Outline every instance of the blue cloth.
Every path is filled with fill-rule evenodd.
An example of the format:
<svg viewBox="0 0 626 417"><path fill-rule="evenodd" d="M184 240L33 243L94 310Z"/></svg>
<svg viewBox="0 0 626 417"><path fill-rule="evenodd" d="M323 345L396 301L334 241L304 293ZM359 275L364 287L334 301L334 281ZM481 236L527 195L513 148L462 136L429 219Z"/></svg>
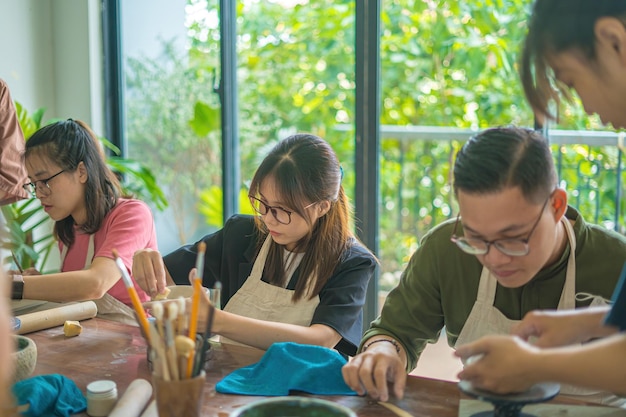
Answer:
<svg viewBox="0 0 626 417"><path fill-rule="evenodd" d="M292 390L321 395L357 395L345 383L340 369L347 361L341 354L334 350L319 346L298 344L291 342L284 342L271 345L259 362L236 370L217 383L216 392L232 394L268 396L281 396L288 395Z"/></svg>
<svg viewBox="0 0 626 417"><path fill-rule="evenodd" d="M41 375L25 379L14 384L13 391L19 405L31 404L26 411L21 414L28 417L66 417L86 410L87 402L82 392L71 379L59 374L50 374L48 375Z"/></svg>

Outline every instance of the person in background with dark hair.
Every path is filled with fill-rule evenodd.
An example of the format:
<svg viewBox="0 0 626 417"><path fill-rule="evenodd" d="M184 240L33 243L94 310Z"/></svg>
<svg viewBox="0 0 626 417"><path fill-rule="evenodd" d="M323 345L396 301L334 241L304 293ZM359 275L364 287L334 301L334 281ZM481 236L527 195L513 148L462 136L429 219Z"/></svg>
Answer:
<svg viewBox="0 0 626 417"><path fill-rule="evenodd" d="M22 156L24 149L24 137L21 129L13 102L8 87L4 81L0 78L0 205L10 204L18 200L27 198L28 194L23 190L22 186L27 180L27 174L22 160Z"/></svg>
<svg viewBox="0 0 626 417"><path fill-rule="evenodd" d="M527 100L540 120L554 119L557 115L550 113L550 102L554 101L558 104L561 96L571 102L573 90L579 96L587 113L599 115L603 123L611 123L616 128L626 128L626 0L620 0L540 0L535 3L521 57L520 76Z"/></svg>
<svg viewBox="0 0 626 417"><path fill-rule="evenodd" d="M537 0L534 5L520 65L520 74L527 99L540 119L547 120L556 118L549 110L549 103L553 100L558 103L561 96L571 100L573 89L580 98L587 113L599 115L603 123L610 123L617 129L626 129L626 0ZM457 349L457 355L463 358L482 354L484 358L467 367L459 374L459 378L471 381L474 386L500 393L525 390L537 382L554 381L610 391L626 395L626 313L623 306L626 301L626 284L620 281L614 308L600 307L589 310L561 311L537 311L529 313L512 331L515 337L487 337ZM592 265L600 271L604 257L599 257ZM571 344L589 341L601 337L579 347ZM599 271L597 279L607 278ZM527 342L528 338L534 338L532 344Z"/></svg>
<svg viewBox="0 0 626 417"><path fill-rule="evenodd" d="M212 332L236 342L264 349L276 342L293 342L334 348L345 355L353 355L362 333L362 312L368 283L375 271L377 260L356 238L351 231L352 212L342 185L342 172L338 159L329 144L317 136L306 134L297 134L280 141L263 160L250 183L249 199L258 216L235 215L228 220L222 229L201 239L206 243L205 267L202 274L204 287L212 288L217 280L223 282L222 303L223 311L216 310ZM196 262L198 243L180 248L162 259L157 251L141 250L134 256L133 273L140 285L151 294L163 293L166 283L189 284L188 275ZM206 317L208 309L201 316Z"/></svg>
<svg viewBox="0 0 626 417"><path fill-rule="evenodd" d="M490 334L508 334L511 327L530 311L543 308L569 309L603 304L611 296L626 256L626 238L598 226L587 224L575 209L567 205L567 193L558 186L552 155L547 141L537 131L508 127L488 129L471 138L458 153L454 166L454 190L459 206L459 216L434 228L423 238L396 287L389 293L380 315L363 336L359 354L343 367L344 380L355 391L386 401L389 397L387 383L391 381L396 397L402 397L407 375L414 367L427 342L434 343L445 324L449 345L456 347Z"/></svg>
<svg viewBox="0 0 626 417"><path fill-rule="evenodd" d="M58 241L61 254L61 272L42 275L34 269L25 270L21 277L11 270L13 275L24 281L13 279L13 298L22 298L61 302L94 300L98 308L98 316L131 324L137 325L129 296L111 252L115 249L128 269L132 269L132 256L136 250L146 248L157 249L156 234L152 215L148 206L141 201L122 197L120 185L114 173L107 167L100 141L88 126L79 121L69 119L45 126L32 135L26 144L25 161L30 181L23 187L39 199L45 211L54 221L54 233ZM150 300L145 292L136 286L141 301Z"/></svg>

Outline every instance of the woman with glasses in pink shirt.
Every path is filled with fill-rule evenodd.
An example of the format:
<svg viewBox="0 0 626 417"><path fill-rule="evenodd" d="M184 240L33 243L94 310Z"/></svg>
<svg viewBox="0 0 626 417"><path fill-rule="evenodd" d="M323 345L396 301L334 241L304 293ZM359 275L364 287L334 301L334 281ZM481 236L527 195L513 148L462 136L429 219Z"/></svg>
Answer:
<svg viewBox="0 0 626 417"><path fill-rule="evenodd" d="M309 134L297 134L280 141L263 160L250 183L249 198L257 216L237 215L230 218L221 230L204 237L201 241L206 243L205 265L202 274L204 287L212 288L219 280L222 286L221 310L216 311L212 331L235 342L266 349L273 343L286 341L324 346L336 349L346 355L354 355L362 330L362 312L367 286L377 264L375 257L351 233L351 210L341 182L342 172L338 159L329 144L320 138ZM188 275L196 260L198 242L181 248L162 258L158 252L146 250L135 253L133 272L140 285L151 294L161 293L167 283L189 284Z"/></svg>
<svg viewBox="0 0 626 417"><path fill-rule="evenodd" d="M131 270L133 253L137 250L147 248L157 249L156 235L151 211L144 202L123 197L120 185L114 173L107 167L100 142L88 126L79 121L69 119L45 126L30 137L26 144L25 163L30 181L23 187L40 201L45 211L54 221L54 234L58 241L61 257L60 272L43 275L31 268L19 275L13 270L13 299L24 298L60 302L94 300L98 308L98 316L136 325L130 298L117 268L112 251L117 250L126 267ZM136 286L139 297L143 302L149 299L146 293Z"/></svg>

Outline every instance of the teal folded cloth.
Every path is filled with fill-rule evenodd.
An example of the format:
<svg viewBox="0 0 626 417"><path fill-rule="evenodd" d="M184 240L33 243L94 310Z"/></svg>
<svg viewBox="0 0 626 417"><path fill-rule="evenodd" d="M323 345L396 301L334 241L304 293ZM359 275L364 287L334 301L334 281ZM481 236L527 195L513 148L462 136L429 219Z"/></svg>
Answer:
<svg viewBox="0 0 626 417"><path fill-rule="evenodd" d="M29 404L28 409L21 414L28 417L66 417L86 410L87 405L86 400L82 392L71 379L59 374L51 374L47 375L40 375L25 379L14 384L12 388L19 406Z"/></svg>
<svg viewBox="0 0 626 417"><path fill-rule="evenodd" d="M236 370L231 373L216 384L216 392L231 394L269 396L281 396L288 395L290 391L299 391L319 395L356 395L356 393L345 384L341 371L342 366L348 361L338 352L324 347L299 344L291 342L284 342L271 345L259 362Z"/></svg>

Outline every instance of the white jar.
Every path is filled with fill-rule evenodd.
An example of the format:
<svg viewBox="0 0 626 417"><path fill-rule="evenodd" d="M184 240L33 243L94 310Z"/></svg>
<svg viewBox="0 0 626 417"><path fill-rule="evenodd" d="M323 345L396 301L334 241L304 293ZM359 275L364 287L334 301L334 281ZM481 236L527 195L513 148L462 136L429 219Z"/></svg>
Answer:
<svg viewBox="0 0 626 417"><path fill-rule="evenodd" d="M87 385L87 393L86 397L87 401L87 414L92 417L106 417L112 410L117 402L118 396L116 384L114 381L108 380L98 380Z"/></svg>

